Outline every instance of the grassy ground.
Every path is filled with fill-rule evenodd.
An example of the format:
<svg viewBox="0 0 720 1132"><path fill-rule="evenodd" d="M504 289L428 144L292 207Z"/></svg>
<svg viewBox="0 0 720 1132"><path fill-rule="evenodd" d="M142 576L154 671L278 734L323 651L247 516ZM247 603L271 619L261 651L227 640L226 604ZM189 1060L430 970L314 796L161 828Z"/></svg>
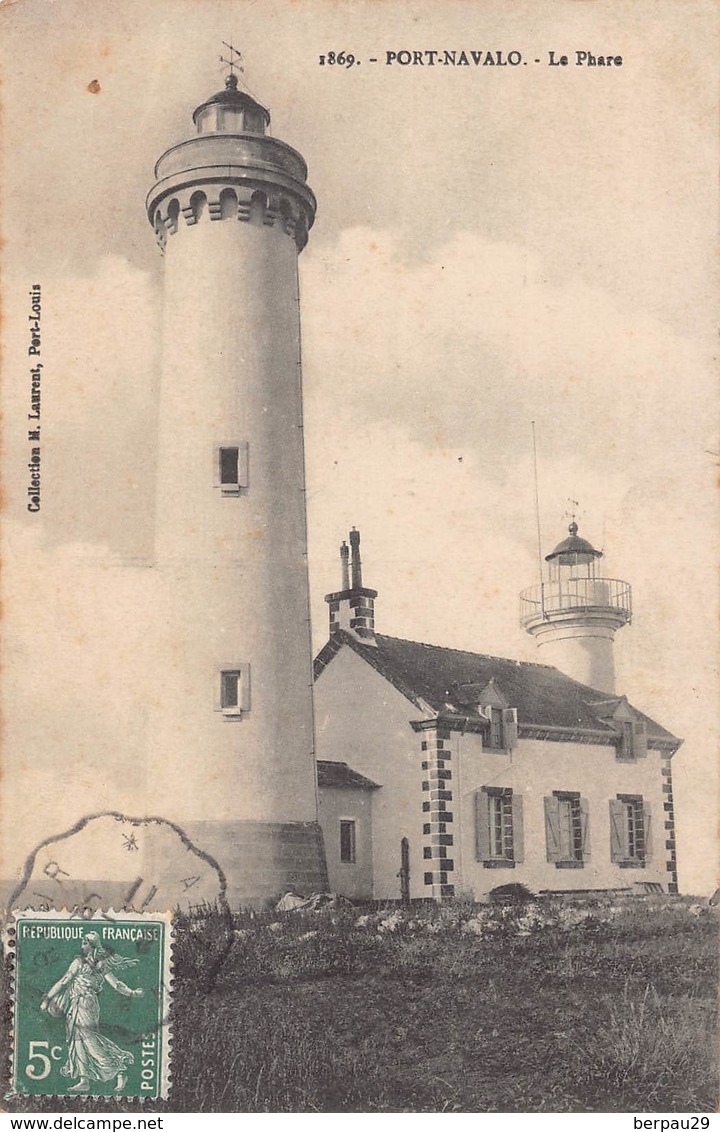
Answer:
<svg viewBox="0 0 720 1132"><path fill-rule="evenodd" d="M527 906L487 907L463 904L364 914L351 909L231 917L215 911L181 918L176 929L173 1100L157 1110L266 1112L715 1111L718 1097L716 1044L717 918L715 910L690 901L657 897L620 904L609 901L570 905L545 901ZM76 1111L77 1100L35 1101L33 1108Z"/></svg>

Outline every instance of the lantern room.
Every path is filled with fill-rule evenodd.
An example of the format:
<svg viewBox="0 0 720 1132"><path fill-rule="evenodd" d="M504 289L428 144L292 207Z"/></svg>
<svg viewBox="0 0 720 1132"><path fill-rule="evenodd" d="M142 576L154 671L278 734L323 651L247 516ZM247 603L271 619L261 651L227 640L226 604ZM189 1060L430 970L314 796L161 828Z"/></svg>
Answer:
<svg viewBox="0 0 720 1132"><path fill-rule="evenodd" d="M578 525L573 521L568 528L569 536L557 545L553 551L544 559L548 564L549 582L559 582L563 580L594 579L596 575L596 563L603 555L602 551L597 550L586 540L578 536Z"/></svg>
<svg viewBox="0 0 720 1132"><path fill-rule="evenodd" d="M199 134L213 133L240 134L264 134L271 123L269 111L259 103L249 94L238 89L238 80L236 75L231 73L227 76L224 89L211 97L194 111L193 120Z"/></svg>
<svg viewBox="0 0 720 1132"><path fill-rule="evenodd" d="M544 649L544 656L567 674L592 687L612 692L614 684L614 665L612 655L612 640L617 629L630 622L632 615L631 586L623 580L603 576L596 566L604 554L579 536L577 523L573 521L568 528L569 533L544 560L548 563L548 579L523 591L521 595L521 624Z"/></svg>

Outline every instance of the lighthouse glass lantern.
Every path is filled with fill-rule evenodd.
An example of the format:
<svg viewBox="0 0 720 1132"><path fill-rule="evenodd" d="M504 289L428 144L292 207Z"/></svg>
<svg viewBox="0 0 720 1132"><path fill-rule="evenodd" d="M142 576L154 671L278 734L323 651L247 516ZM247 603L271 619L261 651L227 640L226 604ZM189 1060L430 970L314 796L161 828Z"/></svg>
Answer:
<svg viewBox="0 0 720 1132"><path fill-rule="evenodd" d="M581 682L605 691L612 691L614 684L613 640L617 629L631 621L631 586L623 580L601 576L598 565L603 553L578 534L578 524L572 521L567 535L546 558L548 579L521 592L521 624L536 640L546 659Z"/></svg>

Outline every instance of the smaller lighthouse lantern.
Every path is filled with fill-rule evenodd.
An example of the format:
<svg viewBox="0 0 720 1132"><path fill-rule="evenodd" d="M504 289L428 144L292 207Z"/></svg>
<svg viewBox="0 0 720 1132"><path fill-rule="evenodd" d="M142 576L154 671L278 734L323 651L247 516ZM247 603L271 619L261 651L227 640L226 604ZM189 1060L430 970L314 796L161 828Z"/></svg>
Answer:
<svg viewBox="0 0 720 1132"><path fill-rule="evenodd" d="M578 524L574 521L568 526L569 537L561 542L545 559L548 563L549 581L568 592L573 589L572 583L596 579L596 563L603 555L602 551L597 550L586 540L578 537Z"/></svg>
<svg viewBox="0 0 720 1132"><path fill-rule="evenodd" d="M578 534L578 524L572 519L567 535L544 560L548 563L548 580L523 591L521 595L521 623L543 649L545 659L582 683L613 694L615 683L613 644L615 632L632 619L631 585L623 580L601 576L598 564L604 553Z"/></svg>

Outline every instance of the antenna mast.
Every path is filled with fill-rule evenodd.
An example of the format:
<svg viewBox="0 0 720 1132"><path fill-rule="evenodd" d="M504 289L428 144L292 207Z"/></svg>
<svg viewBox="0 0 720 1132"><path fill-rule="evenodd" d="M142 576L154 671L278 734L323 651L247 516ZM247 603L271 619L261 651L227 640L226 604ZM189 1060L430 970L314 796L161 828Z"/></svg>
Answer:
<svg viewBox="0 0 720 1132"><path fill-rule="evenodd" d="M538 556L541 608L543 617L545 616L544 603L544 591L543 570L542 547L539 498L537 450L535 421L531 421L533 441L533 457L535 500L537 534Z"/></svg>

